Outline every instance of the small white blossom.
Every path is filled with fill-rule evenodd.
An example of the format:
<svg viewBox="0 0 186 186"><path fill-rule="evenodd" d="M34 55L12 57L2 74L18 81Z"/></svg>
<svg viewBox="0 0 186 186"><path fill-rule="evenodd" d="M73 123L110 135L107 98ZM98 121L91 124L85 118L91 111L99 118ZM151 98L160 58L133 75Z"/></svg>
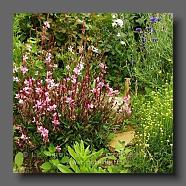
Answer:
<svg viewBox="0 0 186 186"><path fill-rule="evenodd" d="M112 25L113 27L118 26L122 27L123 25L123 20L119 19L117 19L113 21Z"/></svg>
<svg viewBox="0 0 186 186"><path fill-rule="evenodd" d="M122 45L126 45L127 44L123 41L120 41L121 46Z"/></svg>
<svg viewBox="0 0 186 186"><path fill-rule="evenodd" d="M69 46L68 49L72 54L73 52L73 47L71 46Z"/></svg>

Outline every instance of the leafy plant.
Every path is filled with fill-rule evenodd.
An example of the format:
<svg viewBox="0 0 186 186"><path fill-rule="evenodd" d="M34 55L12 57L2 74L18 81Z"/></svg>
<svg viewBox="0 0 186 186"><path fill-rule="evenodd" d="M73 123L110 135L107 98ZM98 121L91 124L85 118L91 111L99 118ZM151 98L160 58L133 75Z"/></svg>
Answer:
<svg viewBox="0 0 186 186"><path fill-rule="evenodd" d="M117 153L117 158L114 163L113 165L109 166L108 165L108 169L107 167L109 173L127 173L129 172L129 168L133 166L131 165L129 160L127 159L132 151L129 147L125 147L124 143L122 142L120 142L116 144L116 146L115 150L118 154Z"/></svg>
<svg viewBox="0 0 186 186"><path fill-rule="evenodd" d="M104 167L103 164L108 160L112 160L116 159L115 157L110 155L108 156L104 156L104 151L105 150L101 149L98 151L92 150L92 151L88 148L91 146L87 146L85 149L84 143L81 139L80 143L76 142L75 143L72 149L69 145L67 148L70 156L64 156L61 160L52 158L47 162L43 163L41 166L43 172L57 172L59 171L63 173L107 173L107 171ZM45 154L47 153L44 154L51 157L51 155Z"/></svg>
<svg viewBox="0 0 186 186"><path fill-rule="evenodd" d="M23 165L24 157L23 153L21 152L19 152L15 155L13 167L13 172L16 173L24 173L25 169Z"/></svg>

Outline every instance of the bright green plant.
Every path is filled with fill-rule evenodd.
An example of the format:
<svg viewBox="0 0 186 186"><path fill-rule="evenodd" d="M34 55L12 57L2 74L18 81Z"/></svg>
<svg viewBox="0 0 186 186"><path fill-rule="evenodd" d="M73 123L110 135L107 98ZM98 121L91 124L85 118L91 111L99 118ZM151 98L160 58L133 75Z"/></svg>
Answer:
<svg viewBox="0 0 186 186"><path fill-rule="evenodd" d="M24 165L23 167L24 156L22 152L19 152L15 155L13 167L13 172L16 173L24 173L25 169Z"/></svg>
<svg viewBox="0 0 186 186"><path fill-rule="evenodd" d="M90 149L90 145L85 148L84 143L81 139L80 143L76 142L75 143L72 148L69 146L67 147L68 151L68 155L64 156L61 159L60 157L55 155L55 149L52 150L54 151L44 151L45 155L50 158L50 160L45 162L41 165L42 172L48 172L53 173L51 172L71 173L108 173L107 168L109 165L106 164L107 160L108 161L116 160L116 157L110 154L110 153L106 155L105 152L107 152L103 149L97 150L99 151L91 150ZM110 171L114 169L109 169Z"/></svg>

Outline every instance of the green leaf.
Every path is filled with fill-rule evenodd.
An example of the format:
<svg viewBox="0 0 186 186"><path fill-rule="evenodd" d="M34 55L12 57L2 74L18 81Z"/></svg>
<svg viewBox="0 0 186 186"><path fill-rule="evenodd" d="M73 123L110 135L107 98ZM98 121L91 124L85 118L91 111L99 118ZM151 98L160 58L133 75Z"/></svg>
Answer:
<svg viewBox="0 0 186 186"><path fill-rule="evenodd" d="M81 151L83 154L84 150L84 144L82 140L81 139L80 145Z"/></svg>
<svg viewBox="0 0 186 186"><path fill-rule="evenodd" d="M56 149L53 144L50 144L49 148L48 148L51 153L55 153L56 151Z"/></svg>
<svg viewBox="0 0 186 186"><path fill-rule="evenodd" d="M40 166L43 170L48 171L52 168L52 167L51 163L47 162L44 163Z"/></svg>
<svg viewBox="0 0 186 186"><path fill-rule="evenodd" d="M80 171L76 163L76 161L72 158L71 157L69 161L70 167L75 171L73 172L78 173Z"/></svg>
<svg viewBox="0 0 186 186"><path fill-rule="evenodd" d="M60 162L64 164L65 163L69 162L69 157L65 156L61 159L61 161Z"/></svg>
<svg viewBox="0 0 186 186"><path fill-rule="evenodd" d="M60 164L58 164L57 167L62 173L72 173L74 172L67 167L67 166Z"/></svg>
<svg viewBox="0 0 186 186"><path fill-rule="evenodd" d="M23 163L23 153L22 152L18 152L15 157L15 164L18 166L16 167L21 167Z"/></svg>
<svg viewBox="0 0 186 186"><path fill-rule="evenodd" d="M49 161L51 162L49 163L51 163L55 166L56 166L61 163L60 162L58 159L53 159Z"/></svg>
<svg viewBox="0 0 186 186"><path fill-rule="evenodd" d="M130 153L132 150L128 148L127 147L124 151L126 155L127 154Z"/></svg>
<svg viewBox="0 0 186 186"><path fill-rule="evenodd" d="M42 152L47 156L50 156L48 157L52 156L51 152L47 151Z"/></svg>
<svg viewBox="0 0 186 186"><path fill-rule="evenodd" d="M75 152L69 145L68 147L68 151L71 156L77 161L76 157L77 159L77 157Z"/></svg>
<svg viewBox="0 0 186 186"><path fill-rule="evenodd" d="M115 150L118 152L122 151L124 148L124 147L121 143L117 143L115 147Z"/></svg>

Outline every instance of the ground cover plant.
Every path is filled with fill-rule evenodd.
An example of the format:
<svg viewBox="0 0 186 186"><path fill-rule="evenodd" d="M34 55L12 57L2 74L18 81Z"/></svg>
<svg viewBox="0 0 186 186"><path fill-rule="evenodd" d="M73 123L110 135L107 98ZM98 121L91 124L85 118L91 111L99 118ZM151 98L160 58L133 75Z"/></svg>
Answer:
<svg viewBox="0 0 186 186"><path fill-rule="evenodd" d="M173 173L173 167L173 22L172 14L168 13L41 13L37 14L25 13L18 13L13 16L13 157L14 161L13 170L20 173L64 173ZM114 147L109 146L111 141L119 139ZM118 134L123 138L117 138Z"/></svg>

